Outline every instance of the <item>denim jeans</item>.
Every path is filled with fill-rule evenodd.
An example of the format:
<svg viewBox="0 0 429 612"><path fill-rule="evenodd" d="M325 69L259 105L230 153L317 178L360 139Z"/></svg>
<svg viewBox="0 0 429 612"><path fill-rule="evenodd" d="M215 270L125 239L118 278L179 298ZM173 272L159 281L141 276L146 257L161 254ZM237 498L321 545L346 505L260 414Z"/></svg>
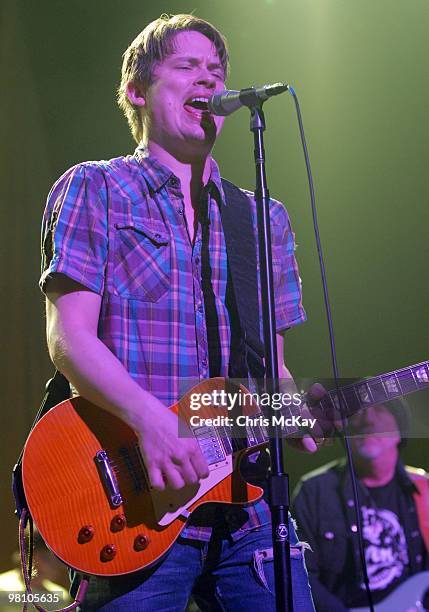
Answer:
<svg viewBox="0 0 429 612"><path fill-rule="evenodd" d="M79 610L86 612L97 610L104 612L126 611L131 612L185 612L189 596L194 592L196 601L204 612L248 612L254 610L268 612L275 610L274 580L272 553L271 524L249 531L235 543L225 531L214 530L211 540L207 543L179 537L161 563L150 569L120 577L110 578L92 577L85 600ZM290 521L291 560L293 588L294 612L315 612L304 562L304 545L298 541L294 528Z"/></svg>

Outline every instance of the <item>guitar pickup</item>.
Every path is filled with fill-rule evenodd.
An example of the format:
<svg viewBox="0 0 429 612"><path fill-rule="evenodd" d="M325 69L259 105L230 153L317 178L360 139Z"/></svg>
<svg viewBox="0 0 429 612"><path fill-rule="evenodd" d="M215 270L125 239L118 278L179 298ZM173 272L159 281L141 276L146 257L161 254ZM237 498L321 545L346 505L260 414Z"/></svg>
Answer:
<svg viewBox="0 0 429 612"><path fill-rule="evenodd" d="M225 459L225 454L222 446L219 440L217 433L213 427L207 426L201 426L203 427L194 428L193 432L198 441L201 450L209 466L212 465Z"/></svg>
<svg viewBox="0 0 429 612"><path fill-rule="evenodd" d="M109 463L108 454L103 450L99 450L95 456L95 461L103 483L109 502L112 508L116 508L124 502L120 493L116 477Z"/></svg>

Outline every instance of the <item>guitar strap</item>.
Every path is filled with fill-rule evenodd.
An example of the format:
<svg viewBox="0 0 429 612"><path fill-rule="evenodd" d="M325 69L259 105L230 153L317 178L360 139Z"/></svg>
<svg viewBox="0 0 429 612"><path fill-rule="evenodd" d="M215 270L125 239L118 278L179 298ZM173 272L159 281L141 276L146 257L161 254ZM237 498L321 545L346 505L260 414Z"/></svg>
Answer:
<svg viewBox="0 0 429 612"><path fill-rule="evenodd" d="M406 466L406 471L417 490L413 495L414 503L415 501L417 515L419 526L427 551L429 552L429 478L425 471L421 469Z"/></svg>
<svg viewBox="0 0 429 612"><path fill-rule="evenodd" d="M33 550L34 546L33 533L33 520L28 508L25 496L22 477L22 461L24 450L23 448L16 463L13 468L12 475L12 488L15 500L15 513L19 519L19 538L21 561L21 569L26 593L32 596L31 581L33 570ZM32 425L30 431L31 432L42 416L52 407L70 397L70 387L66 378L56 369L54 376L50 379L46 385L46 392L38 412ZM76 608L82 602L85 595L88 582L86 576L82 581L82 587L76 596L75 601L76 605L72 605L72 607L62 608L58 612ZM27 526L29 526L29 534L27 552L25 549L25 531ZM44 608L40 606L36 606L39 611L47 612ZM26 611L27 607L25 604L24 608Z"/></svg>
<svg viewBox="0 0 429 612"><path fill-rule="evenodd" d="M32 430L43 415L52 407L70 397L70 387L66 378L57 369L54 375L46 385L46 392L38 412L31 427L30 432ZM13 469L12 476L12 488L15 499L16 515L21 518L22 510L27 508L23 486L22 477L22 459L24 450L23 448Z"/></svg>
<svg viewBox="0 0 429 612"><path fill-rule="evenodd" d="M228 279L226 295L226 299L231 321L231 345L229 369L228 374L230 378L247 378L248 374L255 378L263 378L265 369L263 363L264 353L264 346L260 337L260 318L256 242L250 201L243 191L225 179L221 179L226 201L226 205L219 203L228 259Z"/></svg>

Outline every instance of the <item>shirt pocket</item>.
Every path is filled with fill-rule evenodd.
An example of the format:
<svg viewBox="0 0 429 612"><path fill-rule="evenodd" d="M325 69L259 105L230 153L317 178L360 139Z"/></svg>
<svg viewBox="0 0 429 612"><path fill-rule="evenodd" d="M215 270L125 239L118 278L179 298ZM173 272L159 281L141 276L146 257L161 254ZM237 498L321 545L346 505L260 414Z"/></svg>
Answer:
<svg viewBox="0 0 429 612"><path fill-rule="evenodd" d="M170 285L170 238L163 224L159 222L143 222L132 219L128 223L115 223L114 286L115 293L124 298L153 302L157 302L168 292Z"/></svg>

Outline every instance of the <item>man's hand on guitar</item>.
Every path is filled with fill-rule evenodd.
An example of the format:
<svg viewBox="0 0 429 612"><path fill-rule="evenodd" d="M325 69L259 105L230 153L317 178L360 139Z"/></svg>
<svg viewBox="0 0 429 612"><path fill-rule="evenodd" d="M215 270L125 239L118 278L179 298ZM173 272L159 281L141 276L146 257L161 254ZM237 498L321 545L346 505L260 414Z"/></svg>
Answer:
<svg viewBox="0 0 429 612"><path fill-rule="evenodd" d="M177 490L187 485L195 484L209 475L208 465L195 438L190 433L190 437L178 437L179 421L177 415L169 410L155 410L151 419L146 417L137 433L143 458L151 485L158 490L163 490L167 487Z"/></svg>
<svg viewBox="0 0 429 612"><path fill-rule="evenodd" d="M301 437L288 439L289 444L298 450L309 452L315 452L322 444L327 445L332 438L332 434L334 430L334 424L331 417L318 409L318 403L327 393L326 389L319 383L316 383L311 386L306 395L306 402L300 407L300 416L305 419L316 419L315 426L303 433Z"/></svg>
<svg viewBox="0 0 429 612"><path fill-rule="evenodd" d="M331 401L325 401L323 406L319 403L328 393L321 383L314 383L310 388L307 394L307 403L309 407L308 409L311 414L312 418L316 418L318 427L323 433L322 439L320 444L332 443L335 433L343 430L345 422L341 415L340 409Z"/></svg>

